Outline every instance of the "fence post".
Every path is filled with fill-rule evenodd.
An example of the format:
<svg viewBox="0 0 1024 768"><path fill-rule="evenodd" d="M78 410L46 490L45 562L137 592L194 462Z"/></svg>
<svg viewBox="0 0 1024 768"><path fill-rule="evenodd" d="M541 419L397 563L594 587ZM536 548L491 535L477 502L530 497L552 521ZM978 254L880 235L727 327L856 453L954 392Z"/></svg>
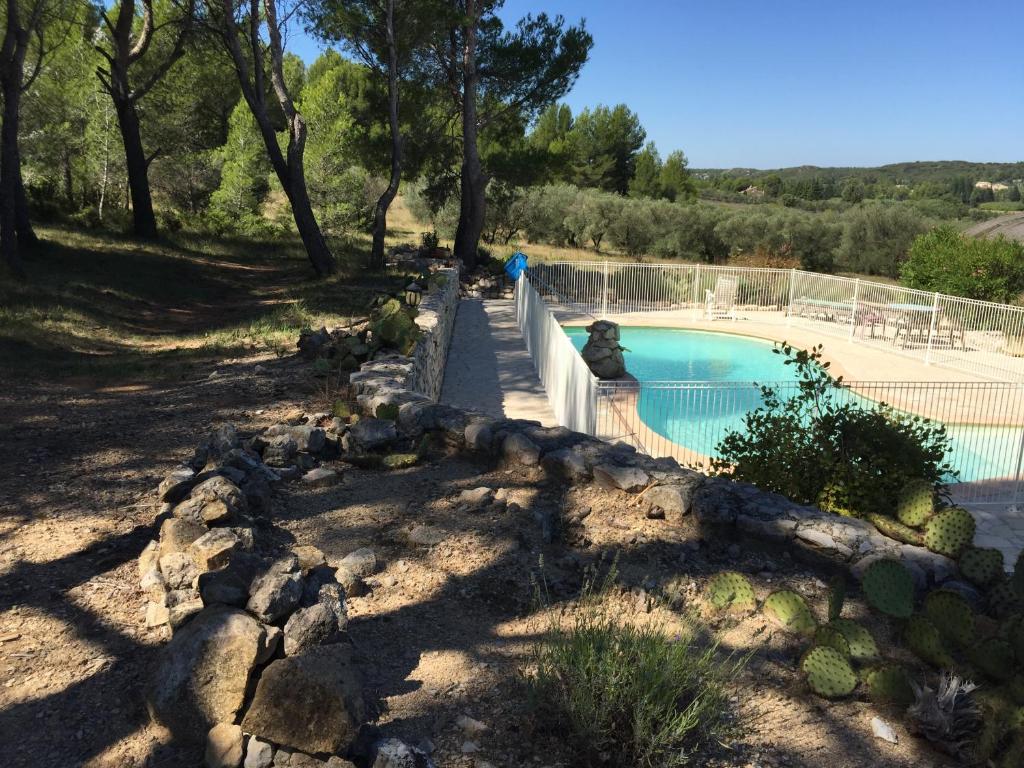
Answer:
<svg viewBox="0 0 1024 768"><path fill-rule="evenodd" d="M608 289L608 263L606 259L603 263L602 303L601 318L603 319L607 317Z"/></svg>
<svg viewBox="0 0 1024 768"><path fill-rule="evenodd" d="M933 345L933 339L937 328L939 301L940 295L937 291L934 296L928 340L925 359L924 361L926 365L930 365Z"/></svg>
<svg viewBox="0 0 1024 768"><path fill-rule="evenodd" d="M1013 494L1012 504L1019 509L1024 509L1024 478L1024 428L1021 428L1021 434L1020 445L1018 451L1016 466L1015 488Z"/></svg>
<svg viewBox="0 0 1024 768"><path fill-rule="evenodd" d="M700 311L701 301L700 297L701 273L701 264L698 263L695 269L693 291L693 319L697 320L701 318Z"/></svg>
<svg viewBox="0 0 1024 768"><path fill-rule="evenodd" d="M791 267L790 274L789 299L787 309L787 325L792 325L792 318L795 288L796 269Z"/></svg>
<svg viewBox="0 0 1024 768"><path fill-rule="evenodd" d="M859 296L860 278L856 278L855 282L850 325L849 340L852 344L855 340L857 309L857 303Z"/></svg>

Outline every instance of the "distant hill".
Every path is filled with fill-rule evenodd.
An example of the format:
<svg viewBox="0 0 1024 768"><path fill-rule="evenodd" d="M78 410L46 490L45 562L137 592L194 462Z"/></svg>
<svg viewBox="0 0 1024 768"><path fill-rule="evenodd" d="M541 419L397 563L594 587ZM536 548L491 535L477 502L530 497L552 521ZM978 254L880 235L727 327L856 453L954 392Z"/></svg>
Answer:
<svg viewBox="0 0 1024 768"><path fill-rule="evenodd" d="M780 176L784 180L823 177L835 179L858 177L870 183L881 181L911 185L926 181L948 180L953 177L964 176L976 180L998 181L1003 180L1024 179L1024 162L1010 163L978 163L963 161L920 161L892 164L875 167L830 167L804 166L776 169L733 168L725 169L694 168L690 171L698 175L705 174L709 177L724 176L758 178L773 174Z"/></svg>
<svg viewBox="0 0 1024 768"><path fill-rule="evenodd" d="M967 234L979 237L987 237L992 238L1002 235L1008 238L1024 243L1024 213L1013 213L977 224L966 230Z"/></svg>

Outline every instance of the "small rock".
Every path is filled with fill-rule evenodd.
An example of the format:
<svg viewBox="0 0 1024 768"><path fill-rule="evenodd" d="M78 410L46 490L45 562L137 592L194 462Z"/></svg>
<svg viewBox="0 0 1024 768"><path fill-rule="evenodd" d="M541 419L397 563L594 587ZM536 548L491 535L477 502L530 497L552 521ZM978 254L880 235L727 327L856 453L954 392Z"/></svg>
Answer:
<svg viewBox="0 0 1024 768"><path fill-rule="evenodd" d="M160 558L159 563L160 570L167 585L171 589L179 589L191 587L199 572L191 556L183 552L172 552Z"/></svg>
<svg viewBox="0 0 1024 768"><path fill-rule="evenodd" d="M302 477L302 481L312 487L324 487L336 484L341 477L337 471L324 467L317 467L305 473Z"/></svg>
<svg viewBox="0 0 1024 768"><path fill-rule="evenodd" d="M463 490L459 495L457 500L459 504L470 506L481 506L490 502L494 495L494 490L488 487L481 486L470 490Z"/></svg>
<svg viewBox="0 0 1024 768"><path fill-rule="evenodd" d="M239 768L243 758L243 734L241 728L236 724L222 722L215 725L208 733L205 754L205 764L207 768Z"/></svg>
<svg viewBox="0 0 1024 768"><path fill-rule="evenodd" d="M171 471L158 486L157 493L161 501L176 503L182 500L196 483L196 472L190 467L182 466Z"/></svg>
<svg viewBox="0 0 1024 768"><path fill-rule="evenodd" d="M378 568L378 564L376 556L372 549L364 547L356 550L349 554L340 561L338 565L338 569L345 569L357 576L362 577L368 576L376 572Z"/></svg>
<svg viewBox="0 0 1024 768"><path fill-rule="evenodd" d="M347 451L371 451L385 446L395 441L398 436L395 423L391 420L372 418L363 418L351 426L342 439L343 448Z"/></svg>
<svg viewBox="0 0 1024 768"><path fill-rule="evenodd" d="M146 628L155 628L169 623L170 619L169 609L166 605L151 601L147 604L145 622Z"/></svg>
<svg viewBox="0 0 1024 768"><path fill-rule="evenodd" d="M292 656L312 647L336 642L342 638L337 617L330 607L322 603L318 603L310 607L297 610L288 620L284 627L284 650L286 655Z"/></svg>
<svg viewBox="0 0 1024 768"><path fill-rule="evenodd" d="M464 434L467 447L473 450L489 450L493 439L493 433L490 422L481 420L472 422L466 427Z"/></svg>
<svg viewBox="0 0 1024 768"><path fill-rule="evenodd" d="M188 548L189 553L199 570L205 572L212 571L227 565L233 552L239 544L238 536L228 528L214 528L193 541Z"/></svg>
<svg viewBox="0 0 1024 768"><path fill-rule="evenodd" d="M634 467L623 467L612 464L603 464L594 467L593 474L595 481L604 488L617 488L624 491L633 492L641 489L647 485L650 479L649 475L641 469Z"/></svg>
<svg viewBox="0 0 1024 768"><path fill-rule="evenodd" d="M264 625L265 635L258 649L255 664L260 665L265 663L271 659L275 654L283 638L283 629L274 625Z"/></svg>
<svg viewBox="0 0 1024 768"><path fill-rule="evenodd" d="M255 737L250 737L246 749L245 759L243 764L243 768L269 768L272 766L274 757L274 750L271 744Z"/></svg>
<svg viewBox="0 0 1024 768"><path fill-rule="evenodd" d="M298 605L302 595L301 577L297 574L286 574L271 571L258 578L252 586L251 595L246 608L266 623L272 623L288 614Z"/></svg>
<svg viewBox="0 0 1024 768"><path fill-rule="evenodd" d="M159 552L160 556L172 553L185 551L191 543L205 534L208 529L204 524L194 520L177 518L172 517L164 520L161 525L159 537Z"/></svg>
<svg viewBox="0 0 1024 768"><path fill-rule="evenodd" d="M480 746L476 742L472 741L465 741L461 746L460 751L464 754L469 754L478 752L480 750Z"/></svg>
<svg viewBox="0 0 1024 768"><path fill-rule="evenodd" d="M871 721L872 732L875 737L893 744L898 744L898 739L897 735L891 724L879 717L875 716Z"/></svg>
<svg viewBox="0 0 1024 768"><path fill-rule="evenodd" d="M287 467L292 463L298 452L298 444L289 435L285 434L271 437L267 439L262 452L263 461L267 464L274 467Z"/></svg>
<svg viewBox="0 0 1024 768"><path fill-rule="evenodd" d="M536 444L523 434L519 433L514 433L506 437L502 445L502 454L507 461L527 466L536 465L540 459L540 450Z"/></svg>
<svg viewBox="0 0 1024 768"><path fill-rule="evenodd" d="M489 729L487 725L464 714L458 717L455 724L465 733L470 736L475 736L480 734Z"/></svg>
<svg viewBox="0 0 1024 768"><path fill-rule="evenodd" d="M205 606L201 598L195 596L195 598L175 604L169 608L168 619L170 626L175 629L181 626L191 618L202 611Z"/></svg>
<svg viewBox="0 0 1024 768"><path fill-rule="evenodd" d="M312 570L326 564L326 558L323 552L315 546L307 545L294 547L292 551L297 556L299 569L303 574L307 574Z"/></svg>
<svg viewBox="0 0 1024 768"><path fill-rule="evenodd" d="M335 572L334 577L342 588L346 597L359 597L367 594L369 589L367 585L362 578L355 574L345 567L338 567Z"/></svg>

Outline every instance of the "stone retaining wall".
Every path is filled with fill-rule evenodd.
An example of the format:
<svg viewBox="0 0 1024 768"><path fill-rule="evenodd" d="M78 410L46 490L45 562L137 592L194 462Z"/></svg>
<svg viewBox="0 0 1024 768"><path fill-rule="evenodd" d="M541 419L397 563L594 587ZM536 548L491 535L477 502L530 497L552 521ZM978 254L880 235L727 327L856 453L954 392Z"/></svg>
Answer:
<svg viewBox="0 0 1024 768"><path fill-rule="evenodd" d="M459 288L458 271L454 269L443 269L434 274L442 276L445 282L435 290L425 295L420 305L416 323L424 332L411 356L412 366L406 384L410 390L435 401L439 398L443 382L445 367L459 299Z"/></svg>

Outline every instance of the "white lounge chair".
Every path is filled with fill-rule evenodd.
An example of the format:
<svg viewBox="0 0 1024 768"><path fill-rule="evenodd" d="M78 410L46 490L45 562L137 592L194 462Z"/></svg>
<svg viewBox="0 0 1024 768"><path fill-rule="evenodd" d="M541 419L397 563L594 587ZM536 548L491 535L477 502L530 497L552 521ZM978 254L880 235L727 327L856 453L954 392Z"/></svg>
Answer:
<svg viewBox="0 0 1024 768"><path fill-rule="evenodd" d="M714 290L706 289L705 306L705 316L709 321L728 317L736 321L736 306L738 283L736 278L728 277L719 277L716 282Z"/></svg>

